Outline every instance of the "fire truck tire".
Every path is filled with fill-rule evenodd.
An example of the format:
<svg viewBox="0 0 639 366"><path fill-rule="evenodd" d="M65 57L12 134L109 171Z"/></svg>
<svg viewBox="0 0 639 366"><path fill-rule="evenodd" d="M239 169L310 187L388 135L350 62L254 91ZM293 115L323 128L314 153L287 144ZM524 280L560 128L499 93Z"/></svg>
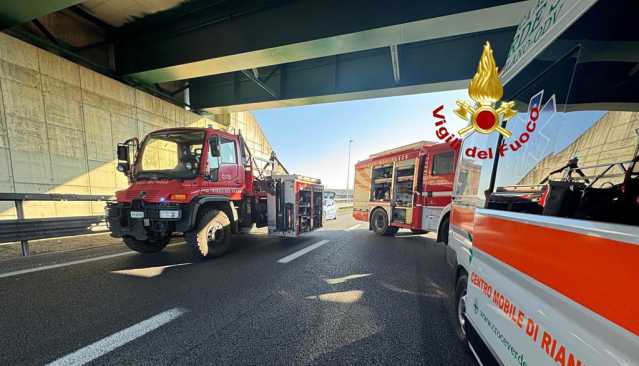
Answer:
<svg viewBox="0 0 639 366"><path fill-rule="evenodd" d="M190 231L185 233L184 237L186 242L193 250L198 257L203 258L211 258L218 257L224 254L229 250L231 242L231 227L229 218L224 211L212 209L205 211L199 218L195 230Z"/></svg>
<svg viewBox="0 0 639 366"><path fill-rule="evenodd" d="M467 344L466 323L465 313L466 311L466 302L467 286L468 278L466 273L462 272L459 276L456 283L455 292L455 328L456 334L460 342Z"/></svg>
<svg viewBox="0 0 639 366"><path fill-rule="evenodd" d="M374 232L379 235L386 236L393 236L398 232L399 228L397 227L393 227L389 226L389 222L388 217L384 209L376 209L371 216L371 226Z"/></svg>
<svg viewBox="0 0 639 366"><path fill-rule="evenodd" d="M151 253L156 253L162 251L170 241L170 235L159 239L153 240L138 240L132 237L126 236L123 237L123 241L128 248L137 252L146 254Z"/></svg>

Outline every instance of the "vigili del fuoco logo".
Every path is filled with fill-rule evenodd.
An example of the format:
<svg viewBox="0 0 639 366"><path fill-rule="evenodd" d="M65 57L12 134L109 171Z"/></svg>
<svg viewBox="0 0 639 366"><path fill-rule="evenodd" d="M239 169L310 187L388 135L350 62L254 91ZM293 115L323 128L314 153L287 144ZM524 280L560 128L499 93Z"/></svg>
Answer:
<svg viewBox="0 0 639 366"><path fill-rule="evenodd" d="M503 126L508 121L518 113L514 108L515 101L502 101L497 108L497 104L503 96L503 88L490 44L486 41L478 66L477 70L469 84L468 93L473 102L469 102L465 100L457 100L457 106L453 113L468 122L467 126L458 131L458 136L448 130L445 117L442 113L444 106L442 105L433 110L433 116L437 119L435 123L437 138L456 149L460 147L462 138L476 132L484 134L489 134L495 132L501 134L504 139L512 137L512 132ZM494 151L492 147L486 149L482 149L472 146L465 149L464 154L469 157L483 159L492 159L497 154L503 156L508 151L517 151L529 140L536 127L536 123L539 118L543 90L531 98L528 110L528 122L524 131L508 144L502 142ZM554 112L554 94L551 98L553 114Z"/></svg>

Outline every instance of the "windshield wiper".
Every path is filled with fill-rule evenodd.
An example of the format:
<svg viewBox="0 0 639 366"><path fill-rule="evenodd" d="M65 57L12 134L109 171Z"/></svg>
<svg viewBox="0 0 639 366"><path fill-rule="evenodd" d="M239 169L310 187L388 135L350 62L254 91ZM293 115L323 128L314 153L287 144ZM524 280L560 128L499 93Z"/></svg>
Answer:
<svg viewBox="0 0 639 366"><path fill-rule="evenodd" d="M138 172L136 179L160 180L165 179L165 180L176 179L191 179L195 177L197 173L185 172L162 172L149 171L145 172Z"/></svg>
<svg viewBox="0 0 639 366"><path fill-rule="evenodd" d="M163 179L170 179L172 178L170 174L166 173L154 172L140 172L137 174L137 178L140 179L158 180Z"/></svg>

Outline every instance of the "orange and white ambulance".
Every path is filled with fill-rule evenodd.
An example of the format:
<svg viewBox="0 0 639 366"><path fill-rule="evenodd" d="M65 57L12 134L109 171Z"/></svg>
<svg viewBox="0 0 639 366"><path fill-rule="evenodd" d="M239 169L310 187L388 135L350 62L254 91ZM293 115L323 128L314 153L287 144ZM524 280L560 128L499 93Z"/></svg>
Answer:
<svg viewBox="0 0 639 366"><path fill-rule="evenodd" d="M537 0L524 15L500 78L503 85L503 101L513 101L514 116L500 127L508 130L508 134L475 131L465 137L460 151L454 187L447 257L453 273L455 288L454 305L457 335L484 364L586 366L639 365L639 283L639 210L639 32L637 25L637 1ZM476 151L495 151L494 158L479 158Z"/></svg>

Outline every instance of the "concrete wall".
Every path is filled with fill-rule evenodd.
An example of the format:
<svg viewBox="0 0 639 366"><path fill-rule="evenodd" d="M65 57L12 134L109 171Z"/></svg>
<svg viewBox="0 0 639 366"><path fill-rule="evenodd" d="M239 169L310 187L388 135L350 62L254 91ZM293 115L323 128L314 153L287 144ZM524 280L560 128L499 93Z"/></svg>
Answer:
<svg viewBox="0 0 639 366"><path fill-rule="evenodd" d="M0 33L0 192L102 194L111 194L127 185L126 176L116 171L115 145L133 136L141 137L155 129L185 126L204 127L210 124L217 128L226 129L230 126L241 130L253 150L264 156L270 155L271 147L253 116L249 112L221 116L214 121L195 114L21 41ZM99 214L103 212L103 204L79 202L32 202L25 205L25 215L30 218L41 217ZM0 203L0 219L16 218L13 203Z"/></svg>

